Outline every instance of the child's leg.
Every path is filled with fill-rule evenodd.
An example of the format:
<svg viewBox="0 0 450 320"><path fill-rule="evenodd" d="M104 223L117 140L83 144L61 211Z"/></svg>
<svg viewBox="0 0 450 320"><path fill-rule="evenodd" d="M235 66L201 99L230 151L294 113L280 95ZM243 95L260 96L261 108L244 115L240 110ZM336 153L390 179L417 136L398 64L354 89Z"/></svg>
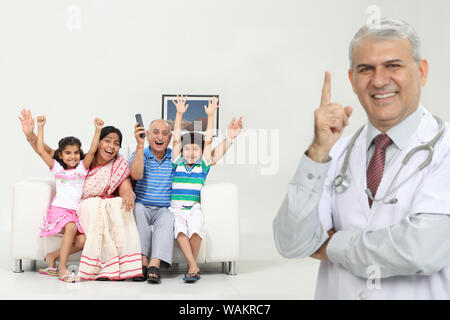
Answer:
<svg viewBox="0 0 450 320"><path fill-rule="evenodd" d="M189 243L190 241L190 246L192 251L195 262L197 262L198 257L201 245L203 231L203 227L204 223L203 216L200 209L200 206L196 205L191 210L189 216L187 220L187 224L188 234L190 238Z"/></svg>
<svg viewBox="0 0 450 320"><path fill-rule="evenodd" d="M77 226L74 222L70 222L66 224L62 230L64 234L61 245L60 252L60 256L59 275L61 276L67 273L67 261L77 233Z"/></svg>
<svg viewBox="0 0 450 320"><path fill-rule="evenodd" d="M188 273L198 273L199 269L197 265L196 259L194 256L191 246L189 238L184 233L180 232L177 237L177 241L181 250L187 261L189 266L189 270ZM198 256L198 251L197 254Z"/></svg>
<svg viewBox="0 0 450 320"><path fill-rule="evenodd" d="M77 234L75 238L75 241L70 249L69 255L80 251L83 250L86 240L86 238L84 234Z"/></svg>
<svg viewBox="0 0 450 320"><path fill-rule="evenodd" d="M196 261L197 261L198 255L200 250L202 238L196 233L194 233L189 240L193 256L195 260Z"/></svg>
<svg viewBox="0 0 450 320"><path fill-rule="evenodd" d="M75 238L75 240L70 249L69 254L70 255L77 252L81 251L84 247L85 242L86 238L84 234L77 234ZM45 261L47 261L49 265L49 267L53 267L52 268L56 267L56 260L60 258L60 252L61 248L47 254L45 258Z"/></svg>
<svg viewBox="0 0 450 320"><path fill-rule="evenodd" d="M56 261L59 257L60 253L60 250L59 249L54 251L50 253L49 253L45 256L45 260L50 268L55 268L56 266Z"/></svg>

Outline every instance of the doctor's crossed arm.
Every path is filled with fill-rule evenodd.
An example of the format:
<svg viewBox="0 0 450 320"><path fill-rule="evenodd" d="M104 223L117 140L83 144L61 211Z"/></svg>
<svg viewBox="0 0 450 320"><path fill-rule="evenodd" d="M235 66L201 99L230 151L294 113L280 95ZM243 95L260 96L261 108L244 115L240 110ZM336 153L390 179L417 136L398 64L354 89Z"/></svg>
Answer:
<svg viewBox="0 0 450 320"><path fill-rule="evenodd" d="M437 273L442 269L450 265L450 217L446 215L423 213L421 214L411 214L399 223L379 230L361 230L354 231L342 230L334 234L319 250L322 254L319 258L327 259L342 266L356 276L367 279L370 277L370 267L377 267L380 278L387 278L395 276L406 276L410 275L427 276Z"/></svg>
<svg viewBox="0 0 450 320"><path fill-rule="evenodd" d="M408 214L398 222L375 230L366 229L360 230L339 230L318 250L326 253L322 256L334 263L342 266L356 276L367 279L370 275L368 271L370 267L375 266L379 269L379 278L387 278L397 276L430 276L436 274L450 265L450 186L447 181L450 176L450 148L447 147L442 156L436 155L436 161L415 192L415 196L408 210ZM442 145L450 145L450 137L448 131L441 141Z"/></svg>
<svg viewBox="0 0 450 320"><path fill-rule="evenodd" d="M303 157L293 178L288 185L288 192L273 223L275 244L280 254L288 258L301 258L309 256L322 260L326 259L326 250L318 250L325 247L325 243L333 234L331 221L325 224L321 223L319 216L319 203L329 203L329 201L320 201L325 197L330 197L331 182L326 180L327 173L330 165L330 152L343 133L344 128L348 125L348 120L354 109L349 106L344 107L340 104L331 102L331 74L326 70L320 104L314 113L314 138L311 145Z"/></svg>

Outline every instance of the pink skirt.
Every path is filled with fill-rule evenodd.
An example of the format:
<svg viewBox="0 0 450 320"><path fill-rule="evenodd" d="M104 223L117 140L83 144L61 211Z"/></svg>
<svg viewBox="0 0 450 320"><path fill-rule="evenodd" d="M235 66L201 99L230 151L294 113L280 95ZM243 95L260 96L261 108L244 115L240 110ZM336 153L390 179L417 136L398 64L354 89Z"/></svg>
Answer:
<svg viewBox="0 0 450 320"><path fill-rule="evenodd" d="M44 219L41 229L40 237L45 237L52 236L61 232L61 231L66 224L72 222L76 224L79 233L84 233L75 210L53 206L50 206L47 215Z"/></svg>

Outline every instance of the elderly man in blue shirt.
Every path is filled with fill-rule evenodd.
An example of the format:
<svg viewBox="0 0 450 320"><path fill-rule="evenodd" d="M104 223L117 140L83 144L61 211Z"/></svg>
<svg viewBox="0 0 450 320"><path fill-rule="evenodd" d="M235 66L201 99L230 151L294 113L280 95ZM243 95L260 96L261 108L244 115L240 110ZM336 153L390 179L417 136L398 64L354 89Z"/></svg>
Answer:
<svg viewBox="0 0 450 320"><path fill-rule="evenodd" d="M135 136L137 143L136 151L131 156L130 161L131 177L137 181L135 188L136 200L134 212L141 243L141 247L143 270L143 276L133 279L137 281L147 281L159 284L160 280L159 268L162 261L170 266L172 262L172 255L174 242L173 235L173 216L169 211L173 173L172 168L172 150L168 148L171 138L170 126L163 120L154 120L150 126L150 130L145 132L150 146L144 149L145 138L139 137L145 130L136 124L135 129Z"/></svg>

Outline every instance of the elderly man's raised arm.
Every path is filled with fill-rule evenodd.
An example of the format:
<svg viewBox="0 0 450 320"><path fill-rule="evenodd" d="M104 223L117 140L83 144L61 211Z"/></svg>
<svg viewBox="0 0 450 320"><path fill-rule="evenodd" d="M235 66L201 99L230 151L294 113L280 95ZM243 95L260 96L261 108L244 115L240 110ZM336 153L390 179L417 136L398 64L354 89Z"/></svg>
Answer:
<svg viewBox="0 0 450 320"><path fill-rule="evenodd" d="M144 149L145 135L143 139L140 135L145 133L145 128L141 127L136 122L134 133L137 143L136 149L130 159L130 174L133 180L137 181L143 178L144 166Z"/></svg>

